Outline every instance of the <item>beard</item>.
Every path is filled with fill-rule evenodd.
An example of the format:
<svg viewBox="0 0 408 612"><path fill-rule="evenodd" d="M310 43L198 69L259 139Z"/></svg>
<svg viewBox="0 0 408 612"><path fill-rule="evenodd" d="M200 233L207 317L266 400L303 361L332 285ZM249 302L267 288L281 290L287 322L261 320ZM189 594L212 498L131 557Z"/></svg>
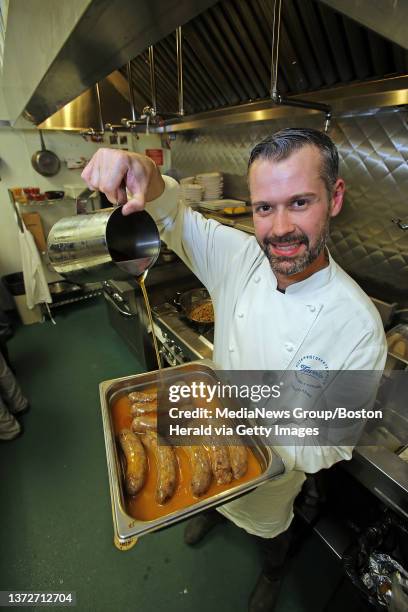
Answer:
<svg viewBox="0 0 408 612"><path fill-rule="evenodd" d="M311 244L308 236L303 233L293 233L278 237L273 236L265 238L262 242L258 241L274 272L282 275L289 276L302 272L312 264L316 260L323 250L326 244L329 233L330 218L328 214L323 227L313 244ZM306 245L303 253L295 257L283 256L277 256L270 251L269 246L274 245L282 245L295 242Z"/></svg>

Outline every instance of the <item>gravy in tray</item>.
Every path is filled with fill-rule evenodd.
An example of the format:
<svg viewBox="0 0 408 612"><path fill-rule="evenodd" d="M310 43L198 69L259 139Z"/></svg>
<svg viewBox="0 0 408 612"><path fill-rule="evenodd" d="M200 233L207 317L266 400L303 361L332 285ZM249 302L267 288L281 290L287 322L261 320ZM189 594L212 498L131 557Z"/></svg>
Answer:
<svg viewBox="0 0 408 612"><path fill-rule="evenodd" d="M151 452L147 450L148 470L145 484L138 494L133 497L125 494L126 504L126 509L129 515L139 520L152 520L182 509L227 490L257 478L262 472L261 466L251 449L247 447L248 455L248 467L245 475L238 479L232 480L229 484L221 485L216 483L214 479L206 493L196 498L191 491L191 466L186 452L182 446L175 448L178 465L178 482L176 490L171 499L162 505L158 504L155 498L156 492L157 470L156 461ZM130 428L133 418L130 411L130 402L126 394L112 405L112 419L116 437L122 429ZM154 390L153 388L145 391Z"/></svg>

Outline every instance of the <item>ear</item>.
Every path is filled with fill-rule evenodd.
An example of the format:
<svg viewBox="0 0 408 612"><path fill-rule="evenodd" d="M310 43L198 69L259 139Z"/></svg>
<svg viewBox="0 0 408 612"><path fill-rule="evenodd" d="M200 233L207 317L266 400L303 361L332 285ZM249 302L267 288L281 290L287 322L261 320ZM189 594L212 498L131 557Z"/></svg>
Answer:
<svg viewBox="0 0 408 612"><path fill-rule="evenodd" d="M345 191L345 183L343 179L339 178L336 182L333 191L333 195L330 203L331 207L330 216L333 217L337 216L340 212L342 208Z"/></svg>

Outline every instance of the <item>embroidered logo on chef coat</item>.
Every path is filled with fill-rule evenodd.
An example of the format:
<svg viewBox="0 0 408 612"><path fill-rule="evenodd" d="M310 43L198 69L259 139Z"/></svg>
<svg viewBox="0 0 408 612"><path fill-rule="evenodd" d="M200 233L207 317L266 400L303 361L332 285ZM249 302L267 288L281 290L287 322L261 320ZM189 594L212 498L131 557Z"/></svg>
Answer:
<svg viewBox="0 0 408 612"><path fill-rule="evenodd" d="M295 375L297 382L307 387L315 388L320 388L324 387L330 374L328 363L322 358L313 354L309 354L302 357L295 365L296 370Z"/></svg>

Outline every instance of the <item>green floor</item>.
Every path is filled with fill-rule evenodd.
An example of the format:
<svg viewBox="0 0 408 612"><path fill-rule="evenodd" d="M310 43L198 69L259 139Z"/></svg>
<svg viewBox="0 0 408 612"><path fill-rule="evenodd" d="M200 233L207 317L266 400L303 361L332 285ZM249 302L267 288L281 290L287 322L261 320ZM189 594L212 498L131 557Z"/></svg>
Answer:
<svg viewBox="0 0 408 612"><path fill-rule="evenodd" d="M31 403L31 410L23 419L25 434L15 441L0 444L1 488L0 520L1 538L0 590L76 591L78 611L201 611L244 612L247 608L247 599L260 569L258 551L247 534L231 525L219 526L199 548L191 549L182 544L183 525L178 525L162 532L146 536L129 552L120 552L113 547L112 521L98 389L99 381L140 372L140 367L134 357L109 325L102 297L86 303L67 306L56 311L57 326L47 323L20 327L9 344L10 355L22 386ZM326 605L340 578L339 565L319 540L311 536L292 560L276 612L314 612L350 609L345 592L336 604Z"/></svg>

